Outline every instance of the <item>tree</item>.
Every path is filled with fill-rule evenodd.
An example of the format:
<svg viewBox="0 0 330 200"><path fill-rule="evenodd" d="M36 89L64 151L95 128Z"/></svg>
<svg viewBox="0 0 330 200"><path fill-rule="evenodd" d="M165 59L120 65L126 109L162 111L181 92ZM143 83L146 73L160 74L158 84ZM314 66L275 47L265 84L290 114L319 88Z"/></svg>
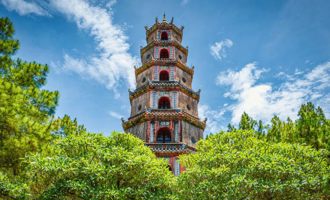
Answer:
<svg viewBox="0 0 330 200"><path fill-rule="evenodd" d="M310 102L306 103L308 104L303 104L300 109L298 115L299 117L297 121L297 129L299 136L300 141L301 143L305 143L312 146L317 149L322 148L326 148L330 150L329 145L328 147L329 140L326 139L329 138L330 132L329 126L327 125L327 121L324 115L323 110L319 107L315 108L315 106Z"/></svg>
<svg viewBox="0 0 330 200"><path fill-rule="evenodd" d="M110 137L106 137L100 134L94 134L83 132L77 134L69 134L65 137L60 138L55 141L52 146L52 154L45 154L39 153L28 157L25 161L26 165L27 179L31 181L30 186L32 196L38 199L171 199L174 177L167 167L167 163L163 160L158 159L148 147L144 146L143 141L129 134L113 133Z"/></svg>
<svg viewBox="0 0 330 200"><path fill-rule="evenodd" d="M181 156L180 161L188 170L178 178L179 192L179 199L323 199L330 198L329 193L330 186L329 167L326 160L325 150L319 151L309 147L297 144L277 143L270 143L263 139L258 139L256 135L253 131L245 131L239 130L235 132L230 132L212 135L206 140L200 141L197 145L197 153L188 155Z"/></svg>
<svg viewBox="0 0 330 200"><path fill-rule="evenodd" d="M267 140L270 141L277 142L281 142L282 139L281 134L283 134L283 123L278 116L275 115L271 120L271 123L270 128L266 136Z"/></svg>
<svg viewBox="0 0 330 200"><path fill-rule="evenodd" d="M47 65L43 65L32 62L26 62L19 59L15 59L11 58L19 48L19 42L13 39L14 29L12 24L8 18L0 18L0 117L0 168L7 171L12 171L14 175L19 173L19 168L20 158L24 157L26 153L39 151L51 140L50 128L51 120L56 108L58 96L58 92L52 92L41 88L45 83L48 70Z"/></svg>
<svg viewBox="0 0 330 200"><path fill-rule="evenodd" d="M257 121L255 120L251 117L245 112L242 114L241 121L239 123L239 129L242 130L254 130L256 125L257 125Z"/></svg>
<svg viewBox="0 0 330 200"><path fill-rule="evenodd" d="M230 122L227 127L227 132L237 131L235 130L237 130L234 125L233 126Z"/></svg>
<svg viewBox="0 0 330 200"><path fill-rule="evenodd" d="M256 133L258 136L258 138L263 138L265 136L267 128L269 127L263 123L262 120L259 120L258 122L258 126L256 132Z"/></svg>
<svg viewBox="0 0 330 200"><path fill-rule="evenodd" d="M289 117L286 122L282 122L282 129L281 140L282 142L293 143L298 142L297 135L296 124L297 123L293 122Z"/></svg>
<svg viewBox="0 0 330 200"><path fill-rule="evenodd" d="M7 174L3 173L0 170L0 199L28 199L28 187L26 183L25 183L17 177L15 178L9 178Z"/></svg>

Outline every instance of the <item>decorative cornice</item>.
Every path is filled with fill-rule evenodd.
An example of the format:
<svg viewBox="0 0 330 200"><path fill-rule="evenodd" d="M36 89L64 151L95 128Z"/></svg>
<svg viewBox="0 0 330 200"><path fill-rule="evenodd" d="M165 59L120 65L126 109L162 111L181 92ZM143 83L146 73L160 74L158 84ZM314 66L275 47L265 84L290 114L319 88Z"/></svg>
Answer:
<svg viewBox="0 0 330 200"><path fill-rule="evenodd" d="M200 97L200 92L201 90L196 91L198 92L191 90L193 89L189 88L182 84L181 83L180 81L152 81L148 80L145 84L138 88L137 87L134 91L130 91L129 89L129 97L130 101L149 91L150 90L165 90L163 89L170 90L179 90L189 96L198 101L199 101Z"/></svg>
<svg viewBox="0 0 330 200"><path fill-rule="evenodd" d="M165 155L170 154L178 154L191 153L196 151L196 149L195 148L183 143L146 143L145 145L149 147L151 150L157 154Z"/></svg>
<svg viewBox="0 0 330 200"><path fill-rule="evenodd" d="M206 126L206 121L202 121L197 117L190 114L180 109L154 109L148 108L148 109L136 115L132 116L126 121L122 120L122 125L125 132L130 128L146 121L157 120L182 120L194 125L195 126L204 130Z"/></svg>
<svg viewBox="0 0 330 200"><path fill-rule="evenodd" d="M182 25L181 28L178 28L175 24L174 25L172 20L171 23L167 23L166 21L161 21L163 22L159 23L158 20L156 20L155 24L149 28L145 28L146 30L146 37L148 38L150 34L151 34L158 29L171 29L177 33L181 38L183 34L183 30L184 28Z"/></svg>
<svg viewBox="0 0 330 200"><path fill-rule="evenodd" d="M175 40L171 40L163 41L154 40L148 44L144 47L140 49L140 55L143 56L143 54L151 48L153 48L155 46L174 46L176 47L184 53L187 58L188 54L188 48L183 47L179 42Z"/></svg>
<svg viewBox="0 0 330 200"><path fill-rule="evenodd" d="M170 66L174 65L176 66L190 75L193 76L194 72L194 68L190 68L183 63L177 60L173 59L151 59L151 60L143 64L142 66L135 69L135 73L136 77L138 75L147 69L153 66L157 66L155 65L162 66Z"/></svg>

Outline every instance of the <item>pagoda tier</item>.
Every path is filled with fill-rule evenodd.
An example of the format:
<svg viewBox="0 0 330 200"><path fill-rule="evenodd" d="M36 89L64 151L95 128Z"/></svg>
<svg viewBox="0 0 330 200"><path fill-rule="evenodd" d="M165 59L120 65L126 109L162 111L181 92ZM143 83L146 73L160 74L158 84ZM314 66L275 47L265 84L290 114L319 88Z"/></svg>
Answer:
<svg viewBox="0 0 330 200"><path fill-rule="evenodd" d="M187 85L191 88L191 85L194 73L194 67L190 68L180 61L173 59L169 58L165 59L161 58L156 59L152 58L141 66L137 68L135 68L135 74L136 78L137 86L138 87L144 84L146 80L146 79L143 78L148 78L151 80L159 80L159 73L162 69L166 69L167 68L171 76L170 79L175 80L181 80L182 84Z"/></svg>
<svg viewBox="0 0 330 200"><path fill-rule="evenodd" d="M178 81L165 81L167 82L161 81L151 81L148 79L147 83L133 91L130 91L129 89L129 95L130 101L140 96L141 95L154 90L155 91L180 91L184 93L194 99L198 101L199 101L200 95L200 90L196 91L198 92L192 90L192 89L180 83L182 82Z"/></svg>
<svg viewBox="0 0 330 200"><path fill-rule="evenodd" d="M123 120L122 125L126 133L131 133L143 140L148 147L160 158L167 159L169 163L169 167L175 175L179 175L184 169L179 163L178 156L182 154L194 152L197 141L201 139L207 122L200 120L198 116L198 105L200 98L200 90L196 91L192 90L192 83L194 72L194 67L191 68L186 65L188 56L188 49L181 45L183 33L183 27L179 28L173 24L173 18L169 24L164 16L162 22L158 22L157 17L155 24L150 28L146 27L146 35L147 45L140 50L141 56L142 66L135 68L136 84L136 88L133 92L129 90L129 96L131 107L131 114L127 121Z"/></svg>
<svg viewBox="0 0 330 200"><path fill-rule="evenodd" d="M181 109L155 109L147 108L140 113L130 117L127 121L123 121L123 127L127 133L128 132L133 133L147 143L158 143L157 138L157 130L164 128L168 128L170 134L170 138L168 142L175 143L183 143L193 148L194 148L197 141L203 137L202 133L206 125L206 121L202 121L197 117L188 113Z"/></svg>
<svg viewBox="0 0 330 200"><path fill-rule="evenodd" d="M161 41L153 40L153 41L149 43L146 47L141 48L140 52L141 54L141 60L145 61L144 60L142 56L147 52L156 46L163 47L176 47L176 49L180 50L187 58L188 56L188 48L183 47L179 42L175 40L171 41Z"/></svg>

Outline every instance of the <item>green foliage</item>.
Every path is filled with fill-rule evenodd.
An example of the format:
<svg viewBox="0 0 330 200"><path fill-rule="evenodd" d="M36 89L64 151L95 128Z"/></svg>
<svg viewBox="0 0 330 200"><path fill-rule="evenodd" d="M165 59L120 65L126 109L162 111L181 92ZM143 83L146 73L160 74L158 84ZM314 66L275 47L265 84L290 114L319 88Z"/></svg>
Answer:
<svg viewBox="0 0 330 200"><path fill-rule="evenodd" d="M239 124L239 129L242 130L254 130L255 126L257 125L257 121L252 118L246 113L244 112L242 115L241 120Z"/></svg>
<svg viewBox="0 0 330 200"><path fill-rule="evenodd" d="M330 120L326 119L322 109L319 107L315 108L315 106L310 102L306 103L308 104L303 104L300 109L298 113L298 118L296 121L292 121L289 117L286 121L282 121L279 117L275 115L271 120L270 125L264 125L260 119L258 123L244 111L241 118L238 129L241 130L253 130L257 134L259 138L265 138L271 142L279 142L298 143L312 146L316 149L326 149L330 152ZM229 124L228 129L229 132L237 130L233 125Z"/></svg>
<svg viewBox="0 0 330 200"><path fill-rule="evenodd" d="M50 141L51 137L49 129L51 118L55 110L57 103L58 93L40 89L45 83L48 67L45 65L41 65L34 62L30 63L17 59L12 59L11 56L15 53L19 46L18 40L13 40L14 29L8 18L0 18L0 117L0 168L11 171L16 175L19 171L20 158L24 157L26 153L39 151Z"/></svg>
<svg viewBox="0 0 330 200"><path fill-rule="evenodd" d="M20 180L16 178L10 178L5 174L0 171L0 199L28 199L27 190L28 192L28 186Z"/></svg>
<svg viewBox="0 0 330 200"><path fill-rule="evenodd" d="M299 139L301 140L301 143L305 143L310 145L317 149L322 148L326 148L330 150L329 142L330 128L329 124L328 124L323 112L323 111L320 107L316 108L313 104L309 102L310 103L304 104L302 105L299 111L298 115L299 117L297 121L297 131L299 135Z"/></svg>
<svg viewBox="0 0 330 200"><path fill-rule="evenodd" d="M100 134L91 134L82 132L78 135L74 134L69 134L64 138L57 139L52 146L52 154L45 154L40 153L29 156L25 161L27 165L26 170L33 196L39 199L167 199L171 198L174 178L168 169L165 161L158 159L142 141L129 134L112 133L111 137L106 137Z"/></svg>
<svg viewBox="0 0 330 200"><path fill-rule="evenodd" d="M244 112L238 130L232 124L227 125L229 132L211 135L197 144L198 153L181 156L181 163L188 169L176 180L168 170L166 161L157 158L142 141L129 134L113 133L109 138L99 134L88 133L84 127L66 115L62 118L53 119L59 93L42 89L46 82L48 67L34 62L28 62L11 58L19 48L19 42L13 39L14 27L8 18L0 18L0 199L329 199L330 177L329 161L330 141L330 120L326 119L321 108L316 108L311 102L301 106L296 122L289 119L285 122L274 116L269 126L255 120Z"/></svg>
<svg viewBox="0 0 330 200"><path fill-rule="evenodd" d="M244 131L240 130L235 132L231 132L212 135L208 139L200 141L197 146L197 153L183 156L180 158L182 163L187 167L187 171L178 178L178 183L182 189L179 192L179 199L312 199L329 198L330 180L330 169L326 161L325 151L318 151L309 147L294 144L278 143L270 143L262 139L258 139L256 135L251 131Z"/></svg>
<svg viewBox="0 0 330 200"><path fill-rule="evenodd" d="M83 133L86 133L86 129L83 125L79 125L76 119L72 120L68 115L66 115L62 118L59 118L53 121L52 126L52 134L55 136L63 137L74 134L75 135L79 135Z"/></svg>

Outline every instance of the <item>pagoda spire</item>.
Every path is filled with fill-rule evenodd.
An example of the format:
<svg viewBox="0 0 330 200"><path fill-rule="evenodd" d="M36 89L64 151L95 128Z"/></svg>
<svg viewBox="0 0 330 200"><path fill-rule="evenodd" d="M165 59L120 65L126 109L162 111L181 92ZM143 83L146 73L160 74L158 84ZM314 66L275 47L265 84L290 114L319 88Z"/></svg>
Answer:
<svg viewBox="0 0 330 200"><path fill-rule="evenodd" d="M162 22L167 22L165 13L164 11L163 18Z"/></svg>

